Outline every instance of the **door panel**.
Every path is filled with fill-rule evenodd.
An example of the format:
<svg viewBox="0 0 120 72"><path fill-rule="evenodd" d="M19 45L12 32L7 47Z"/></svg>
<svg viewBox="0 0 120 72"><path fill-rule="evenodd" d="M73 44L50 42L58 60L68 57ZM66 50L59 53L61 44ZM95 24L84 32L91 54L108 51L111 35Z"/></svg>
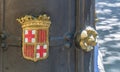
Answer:
<svg viewBox="0 0 120 72"><path fill-rule="evenodd" d="M5 0L4 6L5 10L3 10L5 14L4 17L5 19L3 25L4 23L6 34L7 32L7 37L6 41L7 45L7 49L3 52L3 66L1 68L3 69L2 72L75 72L75 54L74 56L75 47L73 46L70 48L65 48L64 45L66 42L64 39L65 34L68 33L73 33L75 29L75 12L74 8L75 4L74 0ZM37 16L44 13L48 14L51 18L52 23L50 29L50 48L49 55L48 59L42 61L34 62L27 60L24 59L22 55L21 48L22 47L17 47L14 45L19 45L20 43L19 39L21 39L22 30L20 24L15 20L19 17L21 17L25 15L30 15Z"/></svg>
<svg viewBox="0 0 120 72"><path fill-rule="evenodd" d="M76 12L76 33L80 33L78 32L81 31L86 30L84 29L88 26L90 26L94 28L95 26L94 19L95 15L94 17L95 13L94 14L95 10L95 7L94 9L95 5L95 0L76 0L76 9L77 7ZM94 50L90 51L91 52L86 52L80 48L78 46L76 49L76 72L94 72Z"/></svg>
<svg viewBox="0 0 120 72"><path fill-rule="evenodd" d="M2 52L0 47L0 72L2 72Z"/></svg>
<svg viewBox="0 0 120 72"><path fill-rule="evenodd" d="M2 40L1 42L1 36L0 38L0 72L2 72L2 53L3 55L1 45ZM2 30L2 23L1 25L2 21L1 18L2 20L1 16L2 12L1 14L1 8L0 11L0 34ZM2 5L0 5L0 9L1 7ZM0 3L1 4L1 0Z"/></svg>

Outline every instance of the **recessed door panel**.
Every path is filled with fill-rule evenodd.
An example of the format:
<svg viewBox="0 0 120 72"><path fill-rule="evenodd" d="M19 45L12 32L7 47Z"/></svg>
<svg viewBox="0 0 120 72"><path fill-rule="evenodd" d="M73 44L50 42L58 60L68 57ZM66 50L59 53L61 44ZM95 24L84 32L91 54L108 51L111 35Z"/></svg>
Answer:
<svg viewBox="0 0 120 72"><path fill-rule="evenodd" d="M6 49L3 49L2 54L4 55L2 56L3 60L2 63L3 63L1 68L1 64L0 66L0 70L2 69L2 72L71 72L75 72L75 57L74 53L75 47L67 48L66 48L63 46L67 43L64 38L67 32L68 33L73 33L75 30L75 1L73 0L5 0L4 2L1 0L1 2L3 2L4 10L2 9L4 13L4 15L2 15L4 19L0 19L4 21L1 25L3 24L4 26L4 31L5 31L7 35L6 42ZM31 15L36 17L40 15L41 14L46 14L50 16L51 20L51 25L49 34L50 42L49 53L49 57L46 59L41 61L35 62L30 61L23 58L22 53L22 49L20 46L20 41L22 37L22 31L21 26L16 20L17 18L22 17L26 15Z"/></svg>

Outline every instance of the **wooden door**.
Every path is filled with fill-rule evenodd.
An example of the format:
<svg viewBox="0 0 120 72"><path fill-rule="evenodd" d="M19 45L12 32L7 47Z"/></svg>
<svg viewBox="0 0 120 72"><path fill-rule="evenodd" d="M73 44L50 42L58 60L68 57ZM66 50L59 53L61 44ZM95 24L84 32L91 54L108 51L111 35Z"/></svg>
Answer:
<svg viewBox="0 0 120 72"><path fill-rule="evenodd" d="M84 63L80 63L83 62L80 60L82 56L81 53L85 52L77 49L76 48L76 47L74 43L74 35L75 31L78 31L78 29L83 30L81 29L85 27L84 22L82 25L81 23L83 21L80 20L83 19L83 17L86 22L87 20L87 15L91 15L92 17L91 22L87 22L92 26L94 26L93 24L94 14L93 16L94 11L91 10L95 10L94 9L94 3L92 4L87 4L87 0L0 0L1 4L0 15L0 30L1 34L5 35L5 39L2 39L1 37L0 57L0 72L88 72L89 66L88 67L90 61L89 58L90 60L89 54L94 52L86 53L85 54L84 58L86 58L85 62ZM41 14L46 14L50 16L52 24L51 22L51 24L49 36L50 40L50 44L49 57L45 60L34 62L24 59L22 55L21 43L22 35L22 31L21 26L16 20L17 18L22 17L26 15L38 16ZM92 11L88 13L85 11L82 10L90 10ZM84 5L86 5L86 8L82 7ZM83 5L80 8L79 5ZM78 20L82 21L81 22L79 22ZM89 0L91 2L93 0ZM80 10L80 14L79 12ZM69 36L70 34L70 38Z"/></svg>
<svg viewBox="0 0 120 72"><path fill-rule="evenodd" d="M73 32L75 29L75 13L74 6L75 8L74 2L76 1L70 0L8 0L2 1L2 0L0 1L3 2L3 13L4 17L3 22L4 25L3 28L5 31L7 35L6 43L7 45L6 49L2 52L3 56L2 63L2 72L68 72L68 70L74 72L75 68L74 64L74 47L69 48L65 48L64 46L67 41L66 42L64 38L67 32L68 33L73 33ZM39 16L40 14L44 14L42 13L48 14L51 18L52 23L50 29L50 47L49 56L46 60L35 62L37 63L35 63L31 61L23 59L21 47L19 47L20 43L19 39L21 39L21 36L22 32L20 24L16 21L16 19L25 15Z"/></svg>

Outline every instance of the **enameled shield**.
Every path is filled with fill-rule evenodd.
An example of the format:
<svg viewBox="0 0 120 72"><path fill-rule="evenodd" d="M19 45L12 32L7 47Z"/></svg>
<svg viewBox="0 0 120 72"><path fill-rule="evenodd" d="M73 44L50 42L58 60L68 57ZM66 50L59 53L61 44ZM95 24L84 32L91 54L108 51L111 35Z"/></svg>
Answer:
<svg viewBox="0 0 120 72"><path fill-rule="evenodd" d="M50 18L46 16L48 15L41 15L37 18L35 18L31 16L26 16L20 19L16 19L22 24L23 33L23 37L22 35L23 38L22 41L23 39L22 44L22 52L25 59L27 59L37 62L35 61L46 59L48 57L49 47L49 38L48 40L49 36L48 38L49 28L51 23L49 19Z"/></svg>

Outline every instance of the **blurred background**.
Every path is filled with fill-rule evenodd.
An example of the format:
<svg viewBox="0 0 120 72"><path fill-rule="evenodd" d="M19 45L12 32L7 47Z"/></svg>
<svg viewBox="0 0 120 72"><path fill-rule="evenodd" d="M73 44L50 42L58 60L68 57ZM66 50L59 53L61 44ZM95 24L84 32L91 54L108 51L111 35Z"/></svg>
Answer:
<svg viewBox="0 0 120 72"><path fill-rule="evenodd" d="M99 34L99 40L98 40L100 45L100 49L102 53L103 57L103 61L105 69L106 72L120 72L120 0L96 0L96 10L97 16L99 20L96 25L96 28Z"/></svg>

